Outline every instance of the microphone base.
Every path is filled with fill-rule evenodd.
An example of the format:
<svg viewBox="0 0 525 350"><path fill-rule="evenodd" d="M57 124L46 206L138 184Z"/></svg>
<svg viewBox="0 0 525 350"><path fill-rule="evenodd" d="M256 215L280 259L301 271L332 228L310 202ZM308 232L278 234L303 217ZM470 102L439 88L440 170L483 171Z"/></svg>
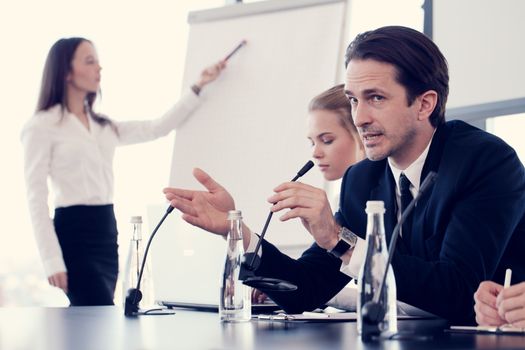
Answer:
<svg viewBox="0 0 525 350"><path fill-rule="evenodd" d="M175 314L175 310L162 306L158 307L154 307L149 309L140 309L139 304L142 298L142 294L140 290L135 288L128 289L128 293L124 305L124 313L126 317L135 317L145 315L171 315Z"/></svg>
<svg viewBox="0 0 525 350"><path fill-rule="evenodd" d="M277 291L282 292L291 292L297 290L297 286L290 282L284 280L272 278L253 276L255 277L248 277L243 280L243 284L257 289L264 293L269 292L273 292Z"/></svg>
<svg viewBox="0 0 525 350"><path fill-rule="evenodd" d="M363 342L367 342L380 340L382 336L382 333L379 329L379 324L372 324L363 322L361 332L361 338Z"/></svg>
<svg viewBox="0 0 525 350"><path fill-rule="evenodd" d="M362 319L362 332L361 337L363 341L369 341L379 337L386 332L382 332L379 327L380 323L383 322L385 315L385 310L383 306L379 303L372 301L367 301L361 309Z"/></svg>
<svg viewBox="0 0 525 350"><path fill-rule="evenodd" d="M175 310L174 310L170 308L162 307L158 307L160 308L143 309L139 309L136 315L134 316L155 316L172 315L176 314Z"/></svg>
<svg viewBox="0 0 525 350"><path fill-rule="evenodd" d="M124 306L125 308L124 313L126 317L134 317L138 316L139 312L139 302L140 302L142 298L142 294L140 290L136 288L130 288L127 293Z"/></svg>
<svg viewBox="0 0 525 350"><path fill-rule="evenodd" d="M297 286L292 283L285 280L274 278L255 276L254 272L259 267L261 259L257 254L251 253L247 253L244 258L245 258L240 272L239 279L243 281L243 284L259 290L262 292L270 292L279 291L283 292L294 291L298 289Z"/></svg>

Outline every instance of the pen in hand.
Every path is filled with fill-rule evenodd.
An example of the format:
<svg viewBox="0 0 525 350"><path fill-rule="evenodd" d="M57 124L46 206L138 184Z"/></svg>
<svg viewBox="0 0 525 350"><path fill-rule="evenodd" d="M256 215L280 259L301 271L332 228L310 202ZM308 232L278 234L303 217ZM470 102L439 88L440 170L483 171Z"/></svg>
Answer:
<svg viewBox="0 0 525 350"><path fill-rule="evenodd" d="M504 289L510 287L511 283L512 270L510 269L506 269L504 284Z"/></svg>

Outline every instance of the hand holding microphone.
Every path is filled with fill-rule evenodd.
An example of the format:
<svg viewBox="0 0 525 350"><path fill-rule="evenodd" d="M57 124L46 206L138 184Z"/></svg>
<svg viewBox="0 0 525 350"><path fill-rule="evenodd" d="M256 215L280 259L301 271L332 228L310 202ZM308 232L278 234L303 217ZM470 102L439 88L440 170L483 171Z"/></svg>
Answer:
<svg viewBox="0 0 525 350"><path fill-rule="evenodd" d="M228 211L235 209L234 201L231 195L219 184L206 173L199 169L194 169L194 177L208 190L206 191L200 191L175 188L165 188L164 192L171 206L181 211L183 214L182 218L189 223L208 231L225 236L229 229L227 218ZM281 210L272 208L261 233L261 238L258 242L253 257L247 265L253 268L253 264L261 243L274 211ZM292 286L284 281L281 284L278 280L268 282L266 279L263 283L272 287L287 289L291 289ZM301 168L291 182L295 181L313 167L313 162L309 161ZM245 248L249 244L249 240L251 232L246 226L243 230ZM285 193L282 198L289 198ZM259 281L254 281L254 287ZM311 227L310 222L307 227Z"/></svg>
<svg viewBox="0 0 525 350"><path fill-rule="evenodd" d="M229 227L227 216L228 210L235 210L235 204L233 199L229 192L209 175L197 167L193 172L194 177L206 188L207 191L191 190L176 188L165 188L163 191L171 206L177 209L183 213L182 218L189 223L210 232L224 236L228 233ZM313 162L308 162L298 173L292 181L294 181L313 167ZM245 227L244 232L245 238L249 237L250 230ZM245 239L245 244L249 244L249 239Z"/></svg>
<svg viewBox="0 0 525 350"><path fill-rule="evenodd" d="M280 217L281 222L296 218L300 218L303 225L313 237L319 246L325 249L330 249L336 244L339 239L337 235L336 223L325 191L307 184L294 182L286 182L274 188L275 194L268 199L268 202L275 203L270 210L275 213L285 209L290 209Z"/></svg>

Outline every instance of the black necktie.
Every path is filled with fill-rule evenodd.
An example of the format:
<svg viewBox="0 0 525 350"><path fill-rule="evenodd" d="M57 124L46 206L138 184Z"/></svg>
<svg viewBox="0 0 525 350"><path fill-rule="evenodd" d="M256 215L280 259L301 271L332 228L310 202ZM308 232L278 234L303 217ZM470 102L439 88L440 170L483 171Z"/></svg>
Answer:
<svg viewBox="0 0 525 350"><path fill-rule="evenodd" d="M399 182L400 186L401 202L401 211L400 216L404 212L412 200L413 198L412 194L410 191L410 186L411 184L407 177L402 173L401 173ZM402 227L402 236L404 240L408 239L411 233L412 223L412 213L406 219Z"/></svg>

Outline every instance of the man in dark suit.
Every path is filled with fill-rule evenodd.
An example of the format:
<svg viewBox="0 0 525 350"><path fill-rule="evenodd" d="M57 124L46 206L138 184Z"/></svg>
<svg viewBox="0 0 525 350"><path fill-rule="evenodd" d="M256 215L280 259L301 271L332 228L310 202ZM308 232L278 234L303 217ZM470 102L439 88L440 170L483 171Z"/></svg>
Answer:
<svg viewBox="0 0 525 350"><path fill-rule="evenodd" d="M280 220L299 218L316 241L298 260L289 258L267 242L263 242L260 264L255 272L259 276L285 279L299 286L295 292L268 292L269 296L287 311L295 313L316 308L327 301L356 276L364 258L366 223L365 204L370 199L385 201L385 227L388 241L400 214L401 195L400 182L405 182L412 195L416 194L422 181L431 170L439 173L435 184L422 198L404 226L392 264L396 280L398 300L458 323L473 322L473 295L479 283L487 279L502 280L506 267L512 267L516 281L525 279L525 261L521 255L525 244L525 171L513 149L500 139L460 121L445 122L445 108L448 91L448 71L445 59L435 44L421 33L405 27L384 27L359 35L348 47L346 58L345 92L352 104L352 114L365 148L367 159L348 169L343 179L340 207L334 218L324 191L302 183L284 183L275 189L275 194L268 199L274 212L289 209ZM216 233L227 233L226 211L234 207L233 200L225 190L205 173L197 169L195 175L209 192L169 189L164 191L173 206L183 211L186 221ZM249 252L258 238L245 226L245 246Z"/></svg>

